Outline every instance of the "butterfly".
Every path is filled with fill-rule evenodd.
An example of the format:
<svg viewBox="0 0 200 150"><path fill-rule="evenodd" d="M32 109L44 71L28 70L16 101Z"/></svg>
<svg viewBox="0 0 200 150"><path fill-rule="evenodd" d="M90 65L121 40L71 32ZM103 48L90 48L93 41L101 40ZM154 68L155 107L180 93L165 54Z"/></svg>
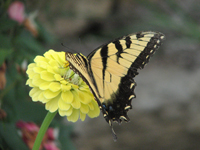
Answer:
<svg viewBox="0 0 200 150"><path fill-rule="evenodd" d="M69 63L70 68L82 78L86 83L89 87L93 94L102 112L105 119L111 127L114 140L118 139L113 129L112 123L114 122L121 123L123 119L126 123L130 121L128 117L127 113L132 107L131 102L136 96L134 91L136 84L134 78L138 73L138 69L142 69L148 63L150 58L161 45L165 37L163 33L157 32L148 31L146 32L140 32L123 36L107 43L102 45L91 52L87 57L79 53L75 55L69 52L66 52L66 59Z"/></svg>

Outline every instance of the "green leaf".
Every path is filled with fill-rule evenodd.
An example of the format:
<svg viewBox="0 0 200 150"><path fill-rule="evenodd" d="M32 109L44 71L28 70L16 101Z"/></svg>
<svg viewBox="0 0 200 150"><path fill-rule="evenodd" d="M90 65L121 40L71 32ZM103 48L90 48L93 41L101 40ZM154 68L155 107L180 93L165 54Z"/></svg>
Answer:
<svg viewBox="0 0 200 150"><path fill-rule="evenodd" d="M25 121L31 121L36 122L40 124L43 120L44 119L47 112L45 109L44 105L43 105L40 103L29 101L24 101L20 102L18 101L17 105L15 107L17 111L18 115L18 119L21 119Z"/></svg>
<svg viewBox="0 0 200 150"><path fill-rule="evenodd" d="M6 123L0 122L0 135L1 139L0 141L1 147L2 149L17 150L28 150L28 148L25 144L20 136L18 135L17 130L15 126L15 123Z"/></svg>
<svg viewBox="0 0 200 150"><path fill-rule="evenodd" d="M12 50L10 49L1 49L0 47L0 67L5 60L12 52Z"/></svg>
<svg viewBox="0 0 200 150"><path fill-rule="evenodd" d="M25 53L29 52L27 53L38 54L42 54L40 53L44 52L44 48L43 47L29 32L24 30L23 32L22 30L22 33L16 37L15 42L14 42L16 47L22 55L25 52ZM22 52L21 50L23 50L23 53Z"/></svg>
<svg viewBox="0 0 200 150"><path fill-rule="evenodd" d="M5 31L6 31L12 28L18 24L16 21L10 20L12 19L7 18L7 15L4 15L4 16L0 18L0 32Z"/></svg>
<svg viewBox="0 0 200 150"><path fill-rule="evenodd" d="M0 34L0 48L11 49L11 38L8 36L7 36Z"/></svg>

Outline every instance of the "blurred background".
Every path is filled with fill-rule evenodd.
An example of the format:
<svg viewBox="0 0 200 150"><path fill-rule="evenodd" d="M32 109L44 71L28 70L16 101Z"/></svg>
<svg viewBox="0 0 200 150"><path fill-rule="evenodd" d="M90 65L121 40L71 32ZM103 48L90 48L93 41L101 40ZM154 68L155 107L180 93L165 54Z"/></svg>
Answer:
<svg viewBox="0 0 200 150"><path fill-rule="evenodd" d="M140 31L158 31L164 33L166 38L163 44L151 60L144 70L140 70L138 76L134 78L138 85L135 90L137 98L132 101L133 109L128 112L131 122L120 125L114 123L114 128L118 136L118 141L114 143L111 133L110 127L106 122L102 115L94 119L87 118L84 122L79 121L75 123L71 123L64 119L57 116L52 123L52 127L59 130L57 141L59 149L98 150L128 150L132 149L137 150L196 150L200 149L200 53L200 4L198 0L141 0L103 0L99 1L89 0L53 0L49 1L45 0L25 0L21 1L3 0L0 3L0 62L1 66L0 73L0 107L0 149L28 149L27 142L25 145L18 133L19 128L16 127L16 123L20 120L27 122L33 122L38 125L40 125L46 114L44 106L37 103L33 103L28 95L29 89L25 84L27 77L25 72L27 64L31 63L36 55L41 55L46 51L50 49L61 51L81 52L85 55L89 54L92 50L104 43L111 40L124 35ZM15 6L11 6L14 2Z"/></svg>

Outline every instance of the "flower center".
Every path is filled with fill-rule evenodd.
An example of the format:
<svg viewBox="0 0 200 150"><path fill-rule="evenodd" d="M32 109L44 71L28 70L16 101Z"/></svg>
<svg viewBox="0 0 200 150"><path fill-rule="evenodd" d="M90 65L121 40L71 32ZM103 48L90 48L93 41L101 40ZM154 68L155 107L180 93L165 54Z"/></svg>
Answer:
<svg viewBox="0 0 200 150"><path fill-rule="evenodd" d="M76 85L80 85L80 79L79 75L74 73L71 69L68 69L65 73L63 77L65 80L71 83Z"/></svg>

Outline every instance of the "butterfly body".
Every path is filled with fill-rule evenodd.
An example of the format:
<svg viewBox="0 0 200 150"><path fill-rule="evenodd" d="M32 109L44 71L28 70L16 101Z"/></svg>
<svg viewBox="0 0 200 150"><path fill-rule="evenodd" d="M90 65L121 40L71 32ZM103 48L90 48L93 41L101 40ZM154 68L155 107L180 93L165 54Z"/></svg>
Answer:
<svg viewBox="0 0 200 150"><path fill-rule="evenodd" d="M121 123L123 119L126 123L130 120L127 115L127 113L132 107L131 102L136 96L134 91L136 84L134 78L138 73L138 69L144 68L145 64L148 63L149 59L159 47L164 39L163 33L147 31L149 32L141 32L121 37L105 44L99 47L93 51L86 57L81 54L73 54L66 51L66 60L69 61L71 69L76 73L80 75L82 78L90 88L96 100L97 101L106 121L112 126L112 121L116 122ZM116 137L113 128L112 130L115 137Z"/></svg>

